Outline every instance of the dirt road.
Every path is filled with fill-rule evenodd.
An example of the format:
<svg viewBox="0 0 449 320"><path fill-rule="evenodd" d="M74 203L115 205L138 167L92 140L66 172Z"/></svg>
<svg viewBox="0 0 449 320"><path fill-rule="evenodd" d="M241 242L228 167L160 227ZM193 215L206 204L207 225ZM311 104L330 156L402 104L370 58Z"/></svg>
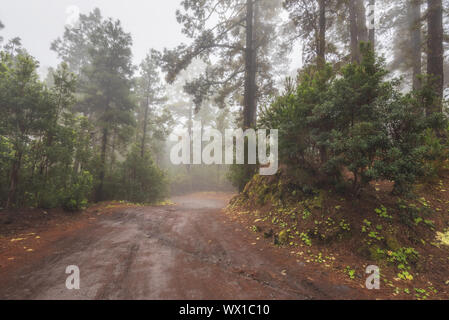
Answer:
<svg viewBox="0 0 449 320"><path fill-rule="evenodd" d="M287 259L284 253L263 241L251 244L250 234L237 223L229 221L221 211L229 198L223 195L192 195L173 199L175 206L128 208L109 215L102 216L97 222L54 244L47 255L37 260L0 277L0 299L188 299L346 299L354 298L354 292L347 287L330 285L326 274L310 271L301 263L293 259ZM65 285L67 276L64 271L68 265L76 265L80 268L81 290L68 290Z"/></svg>

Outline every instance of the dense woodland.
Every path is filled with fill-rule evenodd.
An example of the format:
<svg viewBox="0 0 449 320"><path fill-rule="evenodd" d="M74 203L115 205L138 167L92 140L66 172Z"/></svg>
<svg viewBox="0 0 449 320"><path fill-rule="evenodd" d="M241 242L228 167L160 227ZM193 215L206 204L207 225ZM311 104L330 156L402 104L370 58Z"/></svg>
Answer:
<svg viewBox="0 0 449 320"><path fill-rule="evenodd" d="M21 44L20 38L0 40L0 206L6 208L24 207L82 209L92 202L111 200L152 203L163 199L171 192L228 187L227 178L242 191L256 170L250 166L170 166L168 158L170 144L167 137L177 128L192 129L192 120L201 120L204 127L222 129L234 127L279 129L280 164L303 188L329 186L358 197L370 182L381 180L393 181L395 194L410 193L418 179L435 177L448 156L448 125L446 115L449 75L449 1L445 0L284 0L183 0L175 16L189 42L160 52L150 49L146 58L138 65L132 63L132 35L125 30L119 20L102 16L100 9L81 15L76 26L65 28L48 48L58 54L62 63L43 79L38 76L38 63ZM293 75L288 72L290 55L301 55L304 66Z"/></svg>

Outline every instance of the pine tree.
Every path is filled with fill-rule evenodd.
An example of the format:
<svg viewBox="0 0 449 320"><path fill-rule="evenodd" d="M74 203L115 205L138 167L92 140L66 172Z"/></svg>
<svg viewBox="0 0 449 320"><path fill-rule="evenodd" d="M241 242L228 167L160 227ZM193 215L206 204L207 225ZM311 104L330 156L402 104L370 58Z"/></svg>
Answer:
<svg viewBox="0 0 449 320"><path fill-rule="evenodd" d="M96 28L90 37L91 46L88 51L90 63L82 70L82 90L83 98L82 103L87 113L91 114L97 125L101 135L100 153L99 183L97 189L97 200L104 200L104 184L107 168L107 161L110 143L115 134L119 134L126 131L134 122L132 111L135 107L132 97L132 82L133 68L131 60L131 51L132 39L130 35L123 30L120 21L109 19L101 23L100 27Z"/></svg>
<svg viewBox="0 0 449 320"><path fill-rule="evenodd" d="M91 41L93 33L99 28L103 20L102 14L98 8L97 8L87 15L80 14L76 27L65 26L64 36L53 41L51 45L51 50L55 51L62 60L67 63L71 71L80 76L83 68L90 63L89 58L90 58L89 49L92 45Z"/></svg>
<svg viewBox="0 0 449 320"><path fill-rule="evenodd" d="M137 96L139 101L140 107L138 111L138 121L139 127L138 131L141 157L143 158L147 150L148 143L152 148L152 152L158 154L162 148L161 143L164 143L169 133L169 128L173 121L171 113L168 109L163 107L167 103L166 89L160 78L160 62L158 52L152 50L145 58L140 65L140 74L137 80ZM147 141L150 137L150 142Z"/></svg>
<svg viewBox="0 0 449 320"><path fill-rule="evenodd" d="M433 89L435 94L435 98L432 105L428 106L427 113L442 112L443 87L444 85L444 60L443 37L443 11L442 0L427 0L428 8L427 19L428 29L427 52L427 72L431 79Z"/></svg>
<svg viewBox="0 0 449 320"><path fill-rule="evenodd" d="M183 10L177 12L178 21L184 26L183 32L194 41L191 46L181 45L176 50L170 51L166 50L164 55L165 67L168 82L172 83L180 72L188 67L194 59L198 58L208 62L212 59L219 60L209 65L204 73L186 86L187 91L194 96L195 103L198 109L207 97L215 96L216 103L222 107L234 104L241 104L243 99L244 108L243 113L245 127L254 126L257 113L257 102L274 92L273 79L273 61L276 50L280 48L274 44L281 5L280 0L248 0L228 1L208 0L204 1L186 0L182 2Z"/></svg>
<svg viewBox="0 0 449 320"><path fill-rule="evenodd" d="M289 12L289 16L296 28L297 35L304 41L307 43L313 53L307 60L315 60L318 66L323 66L326 62L326 51L328 50L327 33L328 25L332 23L332 20L328 19L327 11L328 11L330 5L329 1L325 0L308 1L306 0L286 0L284 3L284 8Z"/></svg>

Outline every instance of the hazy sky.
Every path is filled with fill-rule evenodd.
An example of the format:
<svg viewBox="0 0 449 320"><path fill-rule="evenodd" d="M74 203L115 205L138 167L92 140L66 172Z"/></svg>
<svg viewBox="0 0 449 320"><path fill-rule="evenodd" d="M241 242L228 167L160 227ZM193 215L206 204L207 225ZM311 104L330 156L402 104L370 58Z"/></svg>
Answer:
<svg viewBox="0 0 449 320"><path fill-rule="evenodd" d="M132 33L134 45L133 51L135 63L140 62L150 48L161 49L165 47L173 47L187 39L181 33L181 27L176 21L175 12L182 0L65 0L14 0L12 1L2 1L0 9L0 19L6 27L1 32L5 40L18 36L22 39L23 46L35 57L39 60L44 70L49 66L56 66L58 62L57 55L50 50L50 43L55 39L63 34L65 24L71 21L71 16L78 10L72 10L78 8L81 13L87 13L96 7L100 8L104 17L111 17L120 19L126 32Z"/></svg>
<svg viewBox="0 0 449 320"><path fill-rule="evenodd" d="M103 17L112 17L121 20L126 32L131 33L134 45L133 49L134 63L138 65L150 48L161 50L165 47L173 48L182 42L189 41L181 34L181 26L176 22L175 12L179 7L182 0L13 0L9 1L3 0L0 9L0 19L6 27L0 32L6 41L14 37L21 37L23 45L31 55L38 59L41 65L40 73L44 77L49 66L56 66L59 62L56 53L50 50L50 45L53 40L63 35L65 25L71 22L80 13L87 14L96 7L101 9ZM293 59L292 71L302 63L297 59ZM301 55L296 51L292 56L297 58Z"/></svg>

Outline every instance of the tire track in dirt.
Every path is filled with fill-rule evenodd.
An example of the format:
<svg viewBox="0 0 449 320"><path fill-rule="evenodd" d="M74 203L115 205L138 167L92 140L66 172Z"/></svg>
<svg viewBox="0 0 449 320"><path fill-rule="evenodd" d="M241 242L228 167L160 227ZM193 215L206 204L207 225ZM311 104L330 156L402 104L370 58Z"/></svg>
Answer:
<svg viewBox="0 0 449 320"><path fill-rule="evenodd" d="M227 204L228 196L208 194L201 194L174 198L177 205L166 207L148 207L128 208L99 218L97 222L54 244L46 257L15 270L9 274L0 276L0 299L98 299L174 299L187 300L200 299L223 300L246 299L266 300L273 299L314 299L351 298L354 294L347 288L339 288L326 283L326 279L316 274L307 273L295 260L288 260L275 248L261 244L257 246L250 245L248 236L237 223L228 221L220 210ZM81 272L81 289L72 291L65 288L65 268L69 265L78 265ZM286 275L282 270L288 270Z"/></svg>

